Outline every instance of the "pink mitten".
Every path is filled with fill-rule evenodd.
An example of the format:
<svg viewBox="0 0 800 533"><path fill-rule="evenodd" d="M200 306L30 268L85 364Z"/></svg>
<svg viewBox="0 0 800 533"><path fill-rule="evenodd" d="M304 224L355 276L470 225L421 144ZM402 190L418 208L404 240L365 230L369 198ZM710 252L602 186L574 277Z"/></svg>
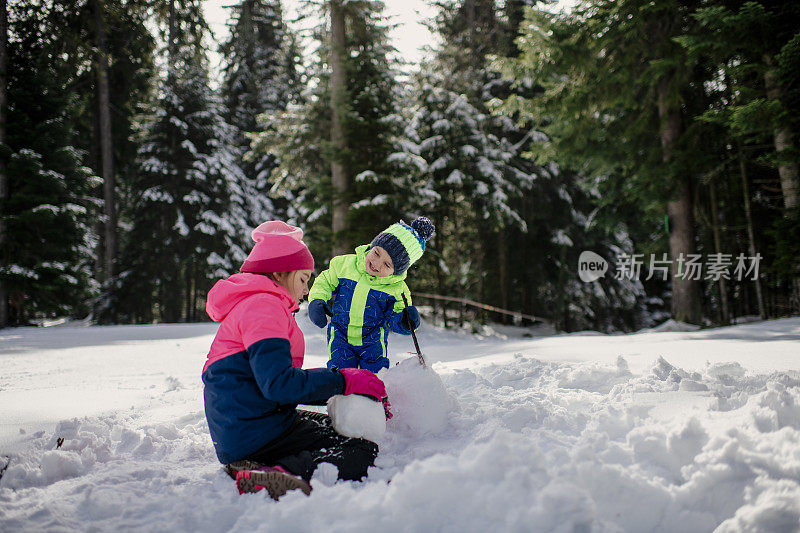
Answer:
<svg viewBox="0 0 800 533"><path fill-rule="evenodd" d="M361 394L370 396L380 401L387 396L384 383L373 373L365 369L343 368L338 370L344 378L345 382L345 395L352 394Z"/></svg>

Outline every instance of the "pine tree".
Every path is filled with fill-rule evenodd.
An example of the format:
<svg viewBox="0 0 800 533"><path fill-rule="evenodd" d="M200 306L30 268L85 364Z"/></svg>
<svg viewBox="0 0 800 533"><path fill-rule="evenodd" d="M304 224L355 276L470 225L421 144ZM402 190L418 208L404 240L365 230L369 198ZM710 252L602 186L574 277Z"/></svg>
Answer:
<svg viewBox="0 0 800 533"><path fill-rule="evenodd" d="M274 173L273 188L289 199L289 219L306 227L312 251L326 257L333 251L365 242L401 214L395 184L395 168L388 158L395 149L394 142L400 128L395 67L389 56L392 50L388 44L386 24L382 16L383 2L347 2L345 13L347 22L346 47L343 65L347 87L341 96L344 149L337 149L332 140L330 41L325 27L316 28L319 62L309 65L305 76L312 81L297 104L291 105L283 113L261 115L263 131L255 140L254 152L276 154L279 164ZM346 228L337 235L347 244L332 247L334 237L332 215L335 200L341 200L347 205ZM341 165L348 177L346 193L334 191L331 172L334 162ZM327 6L309 3L308 8L321 9Z"/></svg>
<svg viewBox="0 0 800 533"><path fill-rule="evenodd" d="M138 177L131 186L132 202L127 216L132 228L128 236L123 257L125 269L121 275L117 296L120 308L129 321L161 320L170 322L200 319L202 306L201 298L209 288L214 278L227 275L245 256L237 229L230 225L226 216L229 210L230 184L239 182L242 176L230 177L239 171L227 147L233 135L222 118L220 102L210 89L207 62L201 41L207 30L199 2L178 3L173 0L162 15L166 45L166 69L159 83L157 102L142 127Z"/></svg>
<svg viewBox="0 0 800 533"><path fill-rule="evenodd" d="M7 87L7 72L8 56L7 52L8 34L8 13L6 0L0 0L0 146L5 146L6 142ZM6 234L5 213L5 202L8 196L8 179L5 153L0 153L0 250L5 247ZM4 279L0 276L0 329L8 325L8 302L6 285Z"/></svg>
<svg viewBox="0 0 800 533"><path fill-rule="evenodd" d="M534 98L510 98L508 107L537 118L552 141L545 146L549 157L556 153L562 162L605 182L628 183L627 192L643 193L643 201L652 203L657 197L669 213L670 253L675 265L680 257L696 253L696 239L692 205L694 186L686 133L692 124L681 102L692 101L702 90L692 83L692 65L676 40L691 22L692 5L667 0L655 2L597 0L580 4L572 14L552 15L543 11L531 11L524 26L525 31L519 42L523 52L519 60L506 62L508 76L518 78L531 77L543 86L542 94ZM696 323L701 320L701 295L698 283L675 272L672 281L672 312L675 319Z"/></svg>
<svg viewBox="0 0 800 533"><path fill-rule="evenodd" d="M774 249L778 252L774 258L776 271L792 279L793 308L800 306L800 264L797 260L799 249L797 244L800 233L800 158L797 154L796 134L800 129L800 89L797 84L800 67L800 7L792 3L719 1L705 3L693 16L700 25L679 40L693 57L707 57L715 71L712 86L721 88L718 101L701 115L701 120L726 128L728 146L735 147L727 157L739 169L745 193L744 205L747 216L749 254L756 255L756 245L748 188L748 167L760 163L766 163L777 171L775 176L760 176L759 182L775 182L781 193L780 202L767 202L768 207L783 214L765 223L770 225ZM759 315L766 316L760 280L756 280ZM785 288L779 287L778 292L787 292Z"/></svg>
<svg viewBox="0 0 800 533"><path fill-rule="evenodd" d="M546 138L526 114L492 114L497 101L511 97L524 98L536 94L541 88L530 80L513 85L492 68L491 57L500 53L514 55L520 52L514 42L526 1L508 1L501 10L492 0L460 0L440 3L435 25L443 40L434 57L415 81L413 101L408 109L409 122L402 148L393 158L404 165L410 180L407 188L417 191L415 210L431 212L437 225L436 247L430 253L438 255L439 262L420 267L425 286L441 294L454 294L537 315L549 315L557 327L569 330L588 327L599 329L628 329L644 322L643 289L639 282L609 277L590 285L577 281L578 256L583 249L592 249L611 259L616 251L631 249L630 241L616 224L599 223L593 213L598 196L586 191L576 175L548 162L543 167L525 155Z"/></svg>
<svg viewBox="0 0 800 533"><path fill-rule="evenodd" d="M408 110L410 116L401 150L392 156L392 161L403 165L409 177L404 190L415 191L406 202L408 211L427 214L437 225L437 249L442 255L441 265L451 276L437 275L437 289L441 294L456 293L463 297L467 295L464 278L479 280L483 278L483 239L515 225L525 230L526 223L512 206L512 200L521 196L534 178L531 174L514 166L517 151L506 136L498 137L498 133L514 129L513 123L505 117L494 116L470 102L467 96L444 88L447 84L442 73L425 70L415 82L415 100ZM458 272L468 265L468 271ZM481 297L480 292L469 295Z"/></svg>
<svg viewBox="0 0 800 533"><path fill-rule="evenodd" d="M115 306L110 305L109 297L117 282L114 276L119 263L118 254L119 240L124 238L125 220L120 227L118 213L126 209L131 179L139 173L134 164L138 146L135 136L135 122L142 106L151 99L155 41L147 27L149 2L136 0L73 0L63 14L63 24L69 29L70 61L74 67L76 87L81 101L76 134L78 145L85 153L84 162L99 176L103 176L103 184L94 192L99 200L92 213L96 240L94 279L105 286L94 313L100 321L115 321Z"/></svg>
<svg viewBox="0 0 800 533"><path fill-rule="evenodd" d="M8 196L3 204L5 231L0 272L11 304L11 324L24 324L33 318L85 314L93 287L90 280L92 243L89 212L91 189L97 183L90 170L81 163L83 154L76 146L75 132L80 100L74 89L74 73L72 64L63 58L69 57L68 38L57 9L46 3L9 5L9 64L7 82L8 106L6 149Z"/></svg>
<svg viewBox="0 0 800 533"><path fill-rule="evenodd" d="M475 258L475 277L481 281L477 287L477 298L508 308L510 304L511 280L509 276L511 258L508 235L518 230L524 234L527 230L527 223L520 215L523 198L529 193L536 177L543 170L522 156L531 140L529 133L531 125L508 117L494 116L483 120L479 128L485 138L477 147L480 152L480 163L476 169L464 173L472 183L468 195L479 218L475 228L477 239L491 246L483 246ZM461 0L442 4L437 21L437 28L443 39L443 45L437 52L435 64L438 70L448 73L444 87L464 96L480 117L490 114L490 103L498 97L508 94L511 88L490 65L490 57L505 51L512 52L521 1L508 1L501 12L493 0Z"/></svg>
<svg viewBox="0 0 800 533"><path fill-rule="evenodd" d="M241 181L232 185L240 191L231 200L238 210L231 213L231 224L241 228L242 241L249 244L249 230L269 218L286 218L285 202L274 202L269 193L269 180L277 161L273 153L262 153L250 158L250 134L258 130L257 117L262 114L268 116L286 109L287 105L297 101L300 89L298 47L293 34L288 31L282 17L281 2L277 0L244 0L232 7L229 39L220 46L220 53L225 60L224 75L221 91L226 110L226 120L232 127L235 164L241 169Z"/></svg>

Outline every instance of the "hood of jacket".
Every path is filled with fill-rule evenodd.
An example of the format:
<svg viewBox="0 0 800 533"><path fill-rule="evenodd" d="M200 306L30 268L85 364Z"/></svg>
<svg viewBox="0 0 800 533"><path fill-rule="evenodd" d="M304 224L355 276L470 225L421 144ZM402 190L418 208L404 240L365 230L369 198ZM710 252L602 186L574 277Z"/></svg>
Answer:
<svg viewBox="0 0 800 533"><path fill-rule="evenodd" d="M240 303L249 297L258 294L266 293L274 295L292 312L296 312L300 307L287 290L266 276L252 273L237 273L228 278L217 281L207 295L206 312L214 322L220 322Z"/></svg>
<svg viewBox="0 0 800 533"><path fill-rule="evenodd" d="M356 258L356 268L359 273L369 277L372 283L380 285L390 285L405 280L407 275L407 270L400 274L394 274L383 277L373 276L367 273L366 268L366 256L371 245L362 245L355 248Z"/></svg>

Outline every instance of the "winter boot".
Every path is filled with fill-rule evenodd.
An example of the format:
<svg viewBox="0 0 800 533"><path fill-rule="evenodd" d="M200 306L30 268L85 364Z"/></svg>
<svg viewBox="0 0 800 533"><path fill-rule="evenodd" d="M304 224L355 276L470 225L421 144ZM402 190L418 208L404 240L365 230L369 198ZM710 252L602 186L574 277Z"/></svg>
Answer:
<svg viewBox="0 0 800 533"><path fill-rule="evenodd" d="M223 469L232 479L236 480L237 476L237 472L244 470L257 470L268 466L254 461L248 460L235 461L235 462L224 465Z"/></svg>
<svg viewBox="0 0 800 533"><path fill-rule="evenodd" d="M289 491L298 489L308 496L311 491L311 486L303 479L290 473L280 466L263 466L251 461L240 461L225 466L225 470L235 479L240 494L257 492L265 488L273 499L277 500Z"/></svg>

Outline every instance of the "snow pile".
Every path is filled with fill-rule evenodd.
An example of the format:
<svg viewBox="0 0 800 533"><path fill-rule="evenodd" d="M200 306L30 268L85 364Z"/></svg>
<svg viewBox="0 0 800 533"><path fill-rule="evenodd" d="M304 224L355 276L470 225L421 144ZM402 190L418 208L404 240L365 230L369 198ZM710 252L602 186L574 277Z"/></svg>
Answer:
<svg viewBox="0 0 800 533"><path fill-rule="evenodd" d="M388 426L392 432L400 436L417 438L430 434L441 433L447 426L449 414L456 406L454 399L447 391L440 376L430 367L423 368L416 356L403 360L387 369L381 370L377 375L384 381L393 416L387 423L382 405L374 400L357 395L335 396L328 401L327 409L336 430L347 436L364 438L380 443Z"/></svg>
<svg viewBox="0 0 800 533"><path fill-rule="evenodd" d="M196 457L210 458L214 455L207 450L207 427L204 419L196 415L185 419L181 427L174 424L159 424L142 429L133 429L130 418L113 416L87 420L71 419L58 424L53 435L45 435L43 431L31 438L32 450L13 455L0 482L4 488L23 489L35 487L47 487L63 481L84 476L91 479L101 472L116 471L118 476L125 471L123 464L141 469L144 465L160 460L179 460L189 455Z"/></svg>
<svg viewBox="0 0 800 533"><path fill-rule="evenodd" d="M240 495L215 458L204 417L199 369L215 328L187 335L190 326L165 326L140 330L128 328L82 328L79 336L67 328L54 332L15 330L19 338L0 343L4 372L0 377L0 469L11 456L0 483L0 531L129 530L164 531L361 531L626 531L669 532L800 531L800 318L711 330L623 335L568 335L527 340L484 338L444 331L420 332L430 366L424 370L413 356L382 372L396 416L387 422L376 463L365 482L336 482L336 468L325 463L315 472L311 497L292 492L276 503L260 494ZM49 411L68 412L71 403L50 401L71 391L68 400L88 393L106 395L107 412L93 411L50 424ZM325 332L301 321L307 335L307 367L325 365ZM389 353L394 362L405 355Z"/></svg>
<svg viewBox="0 0 800 533"><path fill-rule="evenodd" d="M391 429L418 437L441 432L446 427L449 412L455 407L454 400L447 391L439 375L429 367L423 368L416 357L404 359L394 366L380 371L378 376L384 381L392 408L393 417L388 424Z"/></svg>
<svg viewBox="0 0 800 533"><path fill-rule="evenodd" d="M379 441L386 430L386 419L384 409L381 403L371 398L360 395L335 395L327 401L327 411L332 420L333 426L339 433L348 437L363 438L375 442Z"/></svg>
<svg viewBox="0 0 800 533"><path fill-rule="evenodd" d="M656 332L688 332L700 330L700 326L679 321L672 319L668 319L668 320L659 325L645 331Z"/></svg>

